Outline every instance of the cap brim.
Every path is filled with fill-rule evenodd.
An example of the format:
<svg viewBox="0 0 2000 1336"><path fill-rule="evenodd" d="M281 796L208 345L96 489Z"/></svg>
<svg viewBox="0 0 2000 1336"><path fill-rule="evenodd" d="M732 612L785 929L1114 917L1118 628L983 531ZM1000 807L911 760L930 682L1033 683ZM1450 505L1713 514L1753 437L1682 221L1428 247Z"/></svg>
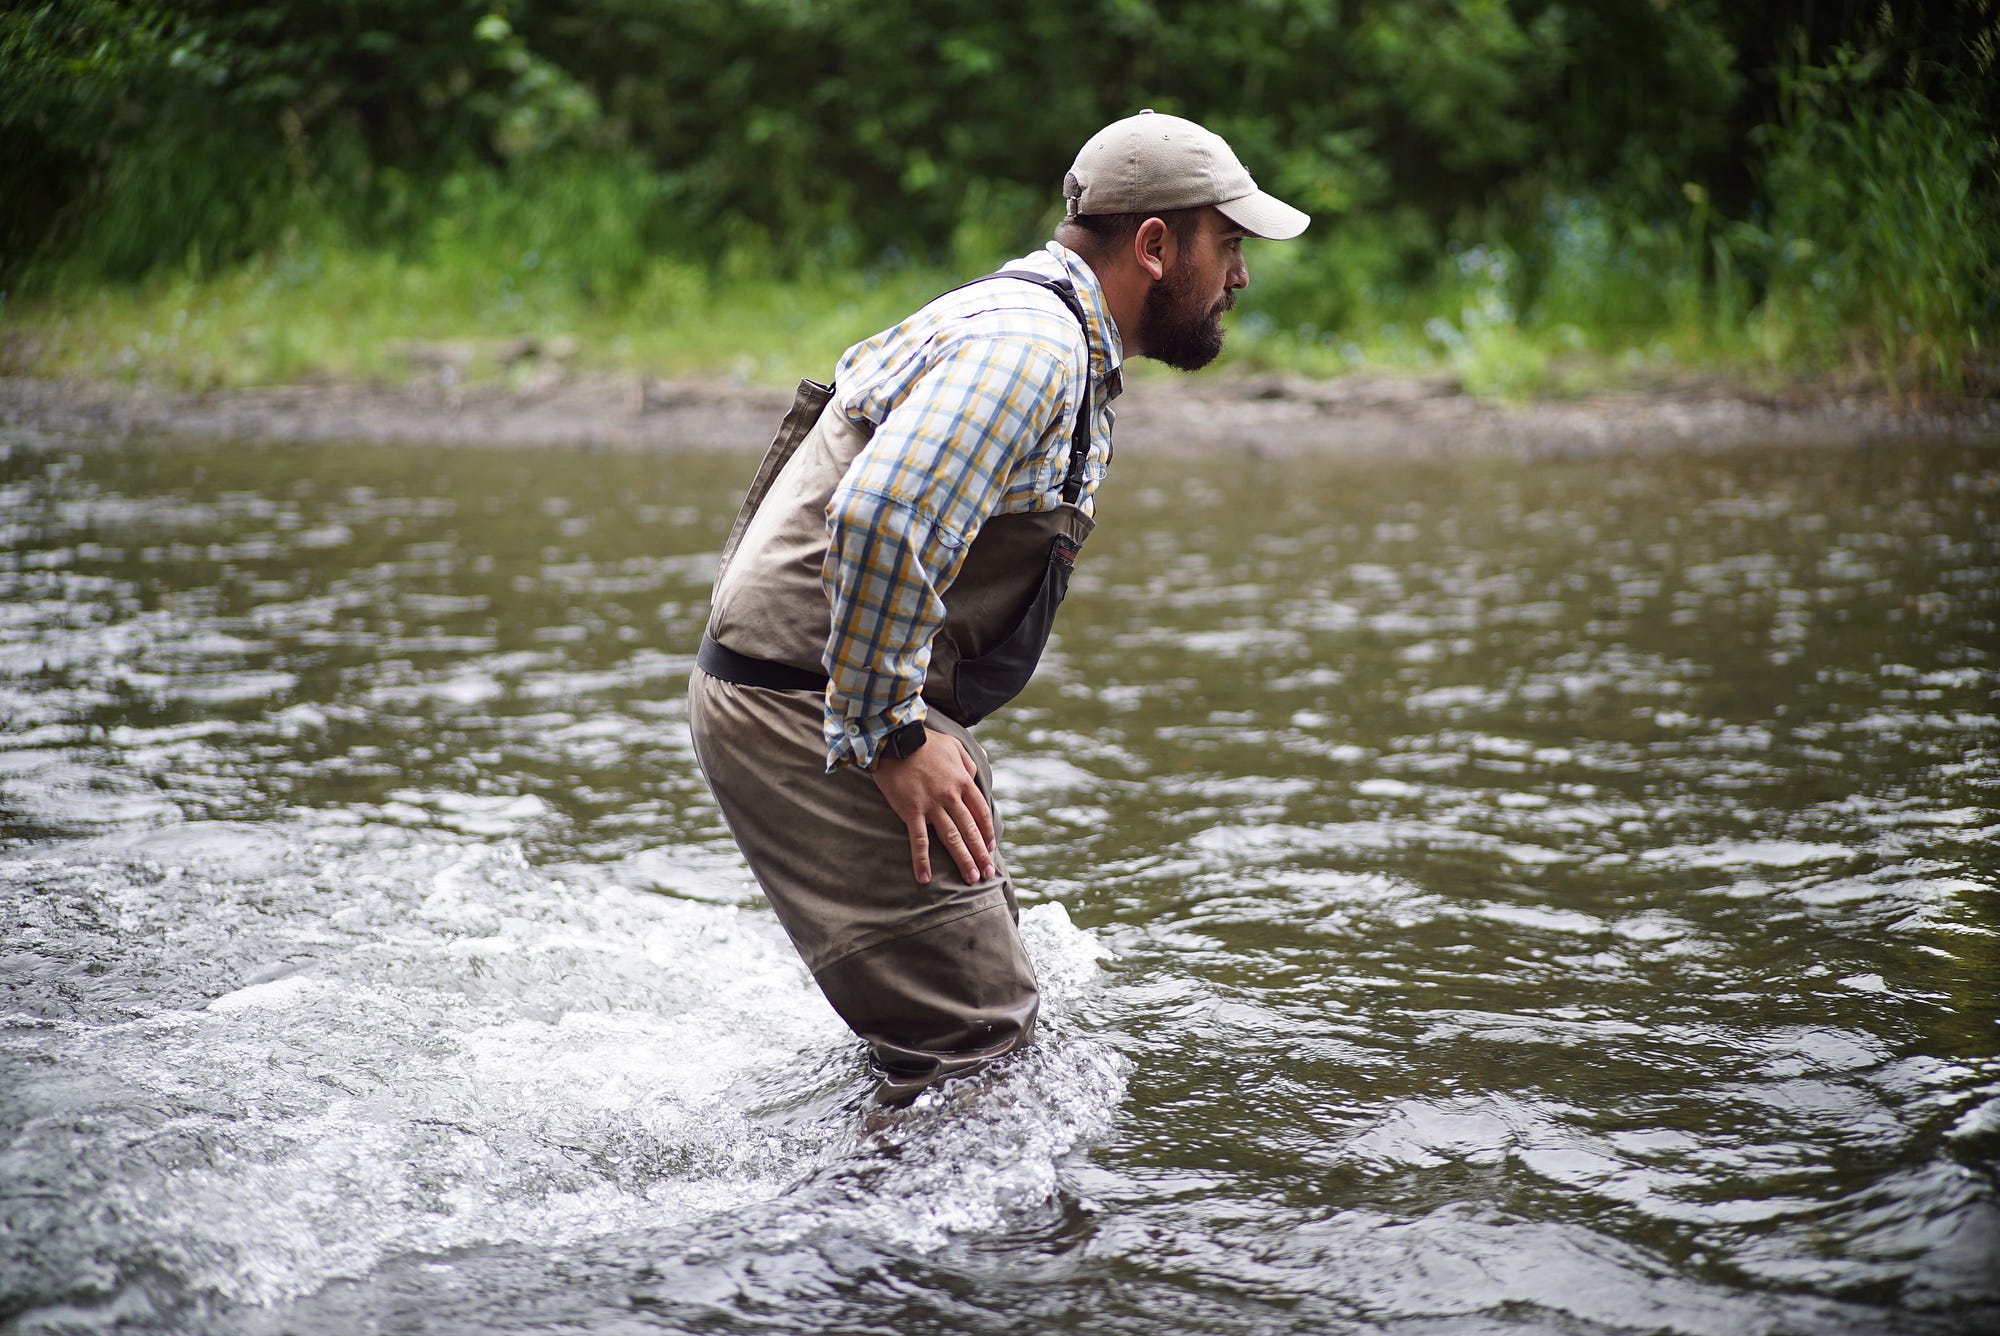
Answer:
<svg viewBox="0 0 2000 1336"><path fill-rule="evenodd" d="M1309 215L1259 190L1237 199L1218 203L1214 206L1228 218L1258 238L1276 240L1290 239L1299 235L1310 225Z"/></svg>

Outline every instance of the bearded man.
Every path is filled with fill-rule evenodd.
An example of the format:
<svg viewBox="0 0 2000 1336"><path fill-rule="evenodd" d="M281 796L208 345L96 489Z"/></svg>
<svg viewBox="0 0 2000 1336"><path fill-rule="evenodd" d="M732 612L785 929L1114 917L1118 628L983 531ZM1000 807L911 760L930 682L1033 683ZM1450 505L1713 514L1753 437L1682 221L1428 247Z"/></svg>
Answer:
<svg viewBox="0 0 2000 1336"><path fill-rule="evenodd" d="M976 1069L1029 1040L1040 997L1016 928L1017 902L1001 851L987 755L967 730L1023 688L1042 652L1112 456L1110 401L1120 393L1123 358L1144 355L1189 372L1211 363L1223 345L1222 317L1248 282L1242 240L1298 236L1308 217L1260 190L1224 141L1192 121L1147 111L1111 124L1086 142L1064 182L1065 218L1044 249L945 295L841 357L832 387L804 381L727 540L690 695L690 724L699 764L749 865L830 1004L871 1049L880 1104L901 1104L940 1079Z"/></svg>

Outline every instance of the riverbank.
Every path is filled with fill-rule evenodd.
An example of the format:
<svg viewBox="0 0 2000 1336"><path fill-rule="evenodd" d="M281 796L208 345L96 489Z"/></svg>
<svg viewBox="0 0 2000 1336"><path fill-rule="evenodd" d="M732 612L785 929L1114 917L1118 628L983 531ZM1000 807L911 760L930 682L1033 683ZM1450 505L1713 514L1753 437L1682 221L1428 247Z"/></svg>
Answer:
<svg viewBox="0 0 2000 1336"><path fill-rule="evenodd" d="M1860 446L1911 442L2000 443L2000 400L1953 400L1901 406L1882 396L1797 390L1771 395L1716 381L1696 381L1523 404L1499 404L1468 395L1449 378L1358 375L1322 381L1286 375L1224 375L1205 377L1139 376L1118 403L1120 441L1138 449L1199 450L1229 446L1273 453L1316 451L1424 455L1495 452L1529 457L1755 444ZM77 443L155 436L298 442L354 441L535 446L570 445L646 449L739 448L761 443L788 400L782 389L724 378L673 380L604 373L549 376L529 385L317 382L193 392L140 382L0 376L0 440L27 445Z"/></svg>

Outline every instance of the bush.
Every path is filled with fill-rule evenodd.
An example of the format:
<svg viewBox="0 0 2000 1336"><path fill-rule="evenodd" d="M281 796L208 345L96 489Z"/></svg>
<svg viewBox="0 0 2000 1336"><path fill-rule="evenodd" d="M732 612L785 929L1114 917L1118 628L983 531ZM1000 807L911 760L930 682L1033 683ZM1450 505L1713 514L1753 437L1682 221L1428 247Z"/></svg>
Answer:
<svg viewBox="0 0 2000 1336"><path fill-rule="evenodd" d="M1743 233L1747 261L1767 274L1760 329L1779 357L1872 368L1893 391L1923 385L1958 393L2000 327L2000 159L1990 127L1981 127L1965 106L1939 102L1907 88L1870 89L1849 60L1789 75L1786 117L1768 130L1767 220Z"/></svg>

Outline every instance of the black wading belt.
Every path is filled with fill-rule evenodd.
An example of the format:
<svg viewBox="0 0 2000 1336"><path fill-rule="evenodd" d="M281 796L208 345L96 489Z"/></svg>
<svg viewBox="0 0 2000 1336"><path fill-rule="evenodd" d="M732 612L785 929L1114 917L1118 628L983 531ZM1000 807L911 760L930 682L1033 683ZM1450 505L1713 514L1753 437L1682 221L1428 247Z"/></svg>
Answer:
<svg viewBox="0 0 2000 1336"><path fill-rule="evenodd" d="M1052 279L1029 270L1007 269L976 279L942 295L996 279L1009 278L1029 282L1055 293L1076 319L1084 334L1086 358L1080 405L1072 434L1070 454L1062 491L1064 503L1075 505L1081 496L1085 467L1090 446L1089 337L1086 315L1069 279ZM829 682L826 674L731 651L704 633L697 655L697 666L712 676L741 685L771 689L823 691Z"/></svg>

